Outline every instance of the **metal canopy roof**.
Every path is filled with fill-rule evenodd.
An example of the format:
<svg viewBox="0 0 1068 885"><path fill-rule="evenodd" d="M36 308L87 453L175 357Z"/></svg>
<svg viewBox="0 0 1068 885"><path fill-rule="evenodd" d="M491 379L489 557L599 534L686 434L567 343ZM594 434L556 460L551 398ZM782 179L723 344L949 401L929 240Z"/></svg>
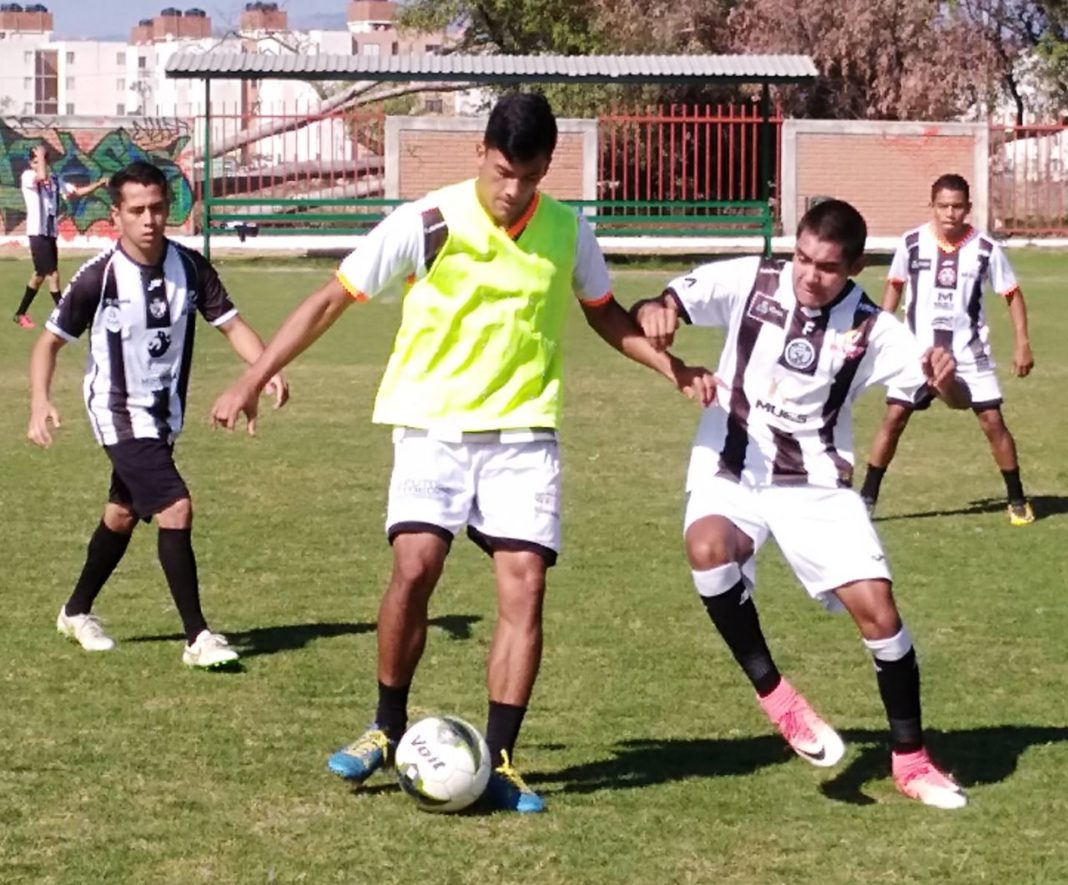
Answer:
<svg viewBox="0 0 1068 885"><path fill-rule="evenodd" d="M690 82L747 83L799 83L814 80L818 74L811 57L804 55L623 55L577 56L551 55L403 55L375 57L359 55L284 55L184 52L173 55L165 69L168 78L203 79L271 79L417 81L488 83L640 83L645 84Z"/></svg>

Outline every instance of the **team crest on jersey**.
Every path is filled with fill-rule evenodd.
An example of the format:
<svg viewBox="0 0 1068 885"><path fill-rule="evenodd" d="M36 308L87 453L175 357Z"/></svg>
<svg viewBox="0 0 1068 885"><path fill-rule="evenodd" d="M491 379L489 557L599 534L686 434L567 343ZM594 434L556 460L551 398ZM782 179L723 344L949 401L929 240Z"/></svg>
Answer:
<svg viewBox="0 0 1068 885"><path fill-rule="evenodd" d="M807 370L814 364L816 357L816 351L812 343L803 338L795 338L788 342L784 351L784 360L789 367L801 371Z"/></svg>
<svg viewBox="0 0 1068 885"><path fill-rule="evenodd" d="M107 331L116 334L122 331L122 322L120 308L115 304L111 304L104 309L104 326Z"/></svg>
<svg viewBox="0 0 1068 885"><path fill-rule="evenodd" d="M747 312L749 317L763 323L770 323L784 329L788 313L785 308L772 298L758 293L754 295Z"/></svg>
<svg viewBox="0 0 1068 885"><path fill-rule="evenodd" d="M156 319L159 319L163 317L167 311L167 303L161 299L154 299L149 302L149 311L152 317Z"/></svg>
<svg viewBox="0 0 1068 885"><path fill-rule="evenodd" d="M947 256L946 260L940 262L936 276L936 281L938 286L944 288L955 289L957 285L957 268L956 263L952 256Z"/></svg>
<svg viewBox="0 0 1068 885"><path fill-rule="evenodd" d="M165 331L158 331L154 337L149 340L148 347L149 356L154 359L158 359L166 354L171 344L171 337Z"/></svg>

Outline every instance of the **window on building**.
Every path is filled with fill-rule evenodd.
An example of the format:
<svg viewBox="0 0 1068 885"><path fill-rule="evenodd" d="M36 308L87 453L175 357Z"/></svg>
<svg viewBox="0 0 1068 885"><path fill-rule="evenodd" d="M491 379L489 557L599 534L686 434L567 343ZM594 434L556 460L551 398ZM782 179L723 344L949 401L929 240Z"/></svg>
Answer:
<svg viewBox="0 0 1068 885"><path fill-rule="evenodd" d="M69 50L66 54L66 64L73 64L75 61L75 53Z"/></svg>
<svg viewBox="0 0 1068 885"><path fill-rule="evenodd" d="M34 69L35 76L31 81L35 99L30 112L38 114L59 114L58 95L58 54L56 50L39 50L35 52Z"/></svg>
<svg viewBox="0 0 1068 885"><path fill-rule="evenodd" d="M34 104L27 102L23 104L23 114L28 115L34 113Z"/></svg>
<svg viewBox="0 0 1068 885"><path fill-rule="evenodd" d="M427 54L435 54L439 52L441 48L441 44L426 44L423 51Z"/></svg>
<svg viewBox="0 0 1068 885"><path fill-rule="evenodd" d="M74 90L75 86L75 77L68 76L65 81L65 85L67 90Z"/></svg>
<svg viewBox="0 0 1068 885"><path fill-rule="evenodd" d="M399 42L393 40L391 47L391 54L395 56L399 54Z"/></svg>
<svg viewBox="0 0 1068 885"><path fill-rule="evenodd" d="M73 103L66 103L66 114L69 116L75 114L75 107Z"/></svg>
<svg viewBox="0 0 1068 885"><path fill-rule="evenodd" d="M116 55L116 65L126 65L126 56L125 52L118 52Z"/></svg>
<svg viewBox="0 0 1068 885"><path fill-rule="evenodd" d="M363 55L367 57L379 57L380 51L380 46L376 43L368 43L363 46Z"/></svg>
<svg viewBox="0 0 1068 885"><path fill-rule="evenodd" d="M125 78L118 78L116 81L116 86L117 90L124 91L126 88L126 82Z"/></svg>
<svg viewBox="0 0 1068 885"><path fill-rule="evenodd" d="M30 77L24 77L24 88L32 88L34 85L34 78Z"/></svg>
<svg viewBox="0 0 1068 885"><path fill-rule="evenodd" d="M34 60L34 54L32 50L30 51L24 51L24 63L32 64Z"/></svg>
<svg viewBox="0 0 1068 885"><path fill-rule="evenodd" d="M119 103L116 107L116 114L123 117L126 113L125 105L123 103Z"/></svg>
<svg viewBox="0 0 1068 885"><path fill-rule="evenodd" d="M138 60L138 69L145 69L147 66L147 58L143 55L139 55Z"/></svg>
<svg viewBox="0 0 1068 885"><path fill-rule="evenodd" d="M425 109L430 113L442 113L444 108L443 105L443 99L439 98L429 98L425 100Z"/></svg>

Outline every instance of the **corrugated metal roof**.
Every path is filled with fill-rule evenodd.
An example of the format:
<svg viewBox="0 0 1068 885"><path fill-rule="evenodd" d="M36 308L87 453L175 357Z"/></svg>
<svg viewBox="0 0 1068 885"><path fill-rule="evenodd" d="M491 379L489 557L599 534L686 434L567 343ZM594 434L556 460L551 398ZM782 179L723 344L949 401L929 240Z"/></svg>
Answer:
<svg viewBox="0 0 1068 885"><path fill-rule="evenodd" d="M403 81L423 80L482 83L533 82L674 83L691 81L796 83L814 79L818 74L811 57L803 55L666 55L576 56L550 55L404 55L375 57L359 55L282 55L186 52L174 54L166 66L166 76L174 78L211 79L274 78L317 80L361 79Z"/></svg>

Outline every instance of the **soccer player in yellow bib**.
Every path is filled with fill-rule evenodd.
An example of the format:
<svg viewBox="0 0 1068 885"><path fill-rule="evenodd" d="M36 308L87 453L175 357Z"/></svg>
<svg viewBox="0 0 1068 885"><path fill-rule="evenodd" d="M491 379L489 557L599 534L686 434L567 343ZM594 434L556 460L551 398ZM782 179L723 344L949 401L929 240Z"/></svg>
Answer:
<svg viewBox="0 0 1068 885"><path fill-rule="evenodd" d="M394 460L385 527L393 552L393 574L380 605L378 621L378 707L373 721L358 739L329 756L328 768L350 781L361 782L391 762L392 751L406 727L409 689L426 641L428 604L455 535L466 527L469 537L493 558L499 610L487 667L489 706L486 735L494 770L486 795L492 807L523 812L543 811L544 803L512 766L513 751L535 681L542 652L542 611L547 570L556 560L560 545L561 478L557 439L562 373L561 336L571 297L577 296L588 322L605 341L630 358L659 372L681 391L706 405L715 397L714 376L655 349L612 295L604 259L590 227L576 211L537 190L548 170L557 139L557 124L547 100L536 94L512 94L493 108L480 146L478 178L444 188L394 211L343 261L336 276L309 297L287 318L259 361L217 400L212 413L214 423L232 430L244 412L253 431L259 392L269 378L323 334L352 304L374 297L399 280L408 280L401 323L375 403L373 422L394 425Z"/></svg>

